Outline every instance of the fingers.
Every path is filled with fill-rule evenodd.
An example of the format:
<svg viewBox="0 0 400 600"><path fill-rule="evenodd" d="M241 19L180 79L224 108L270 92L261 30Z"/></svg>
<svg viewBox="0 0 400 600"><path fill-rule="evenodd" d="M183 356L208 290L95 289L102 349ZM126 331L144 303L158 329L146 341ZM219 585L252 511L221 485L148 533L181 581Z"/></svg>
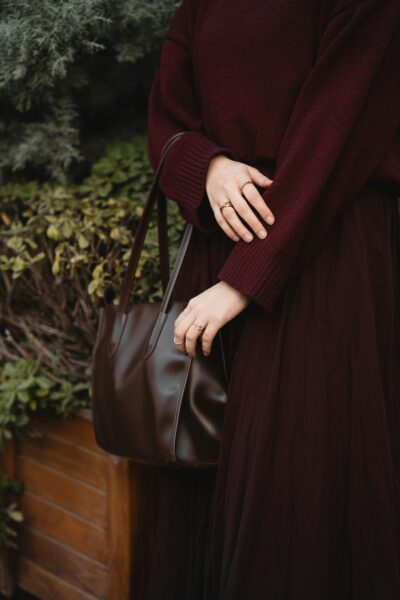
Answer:
<svg viewBox="0 0 400 600"><path fill-rule="evenodd" d="M196 344L201 337L202 352L206 356L210 354L213 341L219 329L219 324L215 321L206 323L204 318L196 316L190 301L184 311L182 311L175 321L174 326L174 336L176 341L176 345L179 350L186 353L194 359L196 356ZM203 325L203 329L201 330L194 326L194 322Z"/></svg>
<svg viewBox="0 0 400 600"><path fill-rule="evenodd" d="M243 224L239 218L236 206L232 207L228 207L224 208L223 213L225 220L230 226L244 241L249 242L253 239L253 236L249 230Z"/></svg>
<svg viewBox="0 0 400 600"><path fill-rule="evenodd" d="M250 242L253 238L253 236L247 228L243 224L239 219L237 211L235 207L228 206L223 209L223 218L230 228L235 231L237 235L245 241Z"/></svg>
<svg viewBox="0 0 400 600"><path fill-rule="evenodd" d="M239 237L233 228L232 228L224 217L218 205L217 207L213 207L214 215L216 220L218 224L228 237L234 241L239 241ZM226 209L224 207L224 212Z"/></svg>
<svg viewBox="0 0 400 600"><path fill-rule="evenodd" d="M192 309L194 304L194 302L192 298L188 303L185 308L179 315L175 321L174 326L175 324L175 328L180 324L183 319L185 319Z"/></svg>
<svg viewBox="0 0 400 600"><path fill-rule="evenodd" d="M187 354L193 358L197 357L196 356L196 346L197 342L203 331L194 326L194 323L192 323L186 333L185 338L185 349Z"/></svg>
<svg viewBox="0 0 400 600"><path fill-rule="evenodd" d="M251 178L255 183L261 186L265 186L267 187L271 185L273 181L262 173L256 168L251 166L247 166Z"/></svg>
<svg viewBox="0 0 400 600"><path fill-rule="evenodd" d="M262 239L268 235L263 222L272 225L275 221L274 216L257 187L269 187L274 181L254 167L238 161L231 160L215 161L214 157L215 165L211 174L207 179L207 192L209 201L217 223L227 236L234 241L244 240L250 242L255 234ZM222 206L225 200L231 200L233 207ZM243 186L243 182L252 182Z"/></svg>
<svg viewBox="0 0 400 600"><path fill-rule="evenodd" d="M273 214L262 196L254 185L249 184L244 186L242 194L245 198L256 210L263 219L265 221L270 225L274 224L275 219ZM254 183L264 187L268 187L274 182L254 167L248 166L248 171Z"/></svg>
<svg viewBox="0 0 400 600"><path fill-rule="evenodd" d="M249 225L252 230L259 238L264 239L267 235L267 231L255 214L248 203L237 190L233 190L230 197L233 207L224 208L223 212L226 220L229 224L247 243L253 239L253 235L244 225L239 218L239 216ZM259 195L254 185L247 184L244 189L251 188ZM265 202L261 199L263 203Z"/></svg>
<svg viewBox="0 0 400 600"><path fill-rule="evenodd" d="M197 321L188 315L186 318L181 321L179 325L175 327L174 332L176 339L183 342L177 346L178 349L186 353L194 359L196 356L196 349L197 341L201 338L202 351L205 356L209 355L211 351L213 341L219 329L219 324L210 322L207 324L200 323L206 327L200 330L193 325Z"/></svg>
<svg viewBox="0 0 400 600"><path fill-rule="evenodd" d="M193 311L190 311L185 315L183 311L176 320L174 326L174 335L177 342L181 342L181 344L176 344L178 349L185 352L194 359L196 356L196 347L197 341L202 332L203 331L194 326L197 321ZM204 327L206 324L201 322Z"/></svg>
<svg viewBox="0 0 400 600"><path fill-rule="evenodd" d="M275 218L272 212L254 185L249 185L245 186L243 190L243 194L250 205L253 206L263 219L271 226L274 222ZM245 216L242 217L246 219L247 220ZM251 224L250 220L249 222L250 226Z"/></svg>
<svg viewBox="0 0 400 600"><path fill-rule="evenodd" d="M218 324L216 323L209 322L206 327L202 334L201 338L202 342L202 350L204 355L207 356L210 354L212 346L213 341L215 337L219 330Z"/></svg>

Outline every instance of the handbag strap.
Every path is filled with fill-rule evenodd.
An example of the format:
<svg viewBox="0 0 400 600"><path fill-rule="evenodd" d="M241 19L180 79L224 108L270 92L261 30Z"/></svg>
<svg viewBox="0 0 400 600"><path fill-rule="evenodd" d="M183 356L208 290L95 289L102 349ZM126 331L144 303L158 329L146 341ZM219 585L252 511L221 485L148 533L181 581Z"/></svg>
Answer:
<svg viewBox="0 0 400 600"><path fill-rule="evenodd" d="M133 286L141 253L150 221L152 210L157 200L157 218L159 252L159 256L163 288L165 294L169 285L171 291L177 277L179 269L174 269L170 278L169 273L169 263L168 240L166 199L165 194L159 189L159 179L162 167L167 153L170 147L186 132L182 131L171 136L164 145L158 165L154 175L153 181L147 197L134 239L126 273L122 285L121 294L117 311L122 314L127 312L129 297L131 293ZM175 265L181 264L188 245L191 232L191 228L187 228L185 232L186 236L186 240L185 244L182 242L176 261Z"/></svg>

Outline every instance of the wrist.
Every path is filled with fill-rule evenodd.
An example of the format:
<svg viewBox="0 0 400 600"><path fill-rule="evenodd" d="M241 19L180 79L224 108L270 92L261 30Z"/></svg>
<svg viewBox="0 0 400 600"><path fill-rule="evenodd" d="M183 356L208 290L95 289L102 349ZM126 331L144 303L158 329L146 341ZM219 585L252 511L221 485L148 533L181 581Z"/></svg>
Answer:
<svg viewBox="0 0 400 600"><path fill-rule="evenodd" d="M251 297L247 295L243 292L229 284L228 282L222 280L218 283L226 289L232 294L236 296L239 301L245 306L246 306L252 301Z"/></svg>
<svg viewBox="0 0 400 600"><path fill-rule="evenodd" d="M209 162L206 174L206 180L208 183L210 176L214 171L220 168L221 164L228 161L232 162L232 159L227 156L227 154L221 153L219 153L212 157Z"/></svg>

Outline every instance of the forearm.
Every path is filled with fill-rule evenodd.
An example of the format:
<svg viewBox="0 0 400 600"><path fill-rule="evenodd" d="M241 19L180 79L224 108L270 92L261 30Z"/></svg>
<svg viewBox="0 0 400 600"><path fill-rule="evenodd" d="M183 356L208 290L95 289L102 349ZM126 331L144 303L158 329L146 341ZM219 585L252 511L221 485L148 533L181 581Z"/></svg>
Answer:
<svg viewBox="0 0 400 600"><path fill-rule="evenodd" d="M277 219L265 240L255 239L249 244L238 241L217 277L250 296L267 310L271 310L288 281L314 257L335 219L357 195L375 171L393 140L400 124L400 78L393 69L400 61L400 5L396 1L365 0L351 5L328 22L322 39L316 62L300 92L281 145L273 184L263 195Z"/></svg>

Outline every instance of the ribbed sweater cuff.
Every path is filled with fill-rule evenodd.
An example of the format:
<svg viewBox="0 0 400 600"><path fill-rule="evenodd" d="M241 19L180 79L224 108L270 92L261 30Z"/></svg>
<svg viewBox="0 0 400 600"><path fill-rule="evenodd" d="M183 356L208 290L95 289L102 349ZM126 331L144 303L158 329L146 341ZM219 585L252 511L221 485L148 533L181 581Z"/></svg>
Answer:
<svg viewBox="0 0 400 600"><path fill-rule="evenodd" d="M283 288L294 259L271 248L269 252L266 245L265 252L259 252L257 256L251 244L268 243L268 237L264 240L254 239L249 243L240 240L230 254L217 275L218 280L223 280L249 297L267 311L272 311L277 300Z"/></svg>
<svg viewBox="0 0 400 600"><path fill-rule="evenodd" d="M235 154L229 148L220 146L202 134L193 131L185 134L173 148L171 153L160 177L160 185L162 189L164 184L166 193L180 205L182 215L196 227L204 233L214 232L218 227L205 190L207 170L211 159L218 154L226 154L229 158L236 159Z"/></svg>

